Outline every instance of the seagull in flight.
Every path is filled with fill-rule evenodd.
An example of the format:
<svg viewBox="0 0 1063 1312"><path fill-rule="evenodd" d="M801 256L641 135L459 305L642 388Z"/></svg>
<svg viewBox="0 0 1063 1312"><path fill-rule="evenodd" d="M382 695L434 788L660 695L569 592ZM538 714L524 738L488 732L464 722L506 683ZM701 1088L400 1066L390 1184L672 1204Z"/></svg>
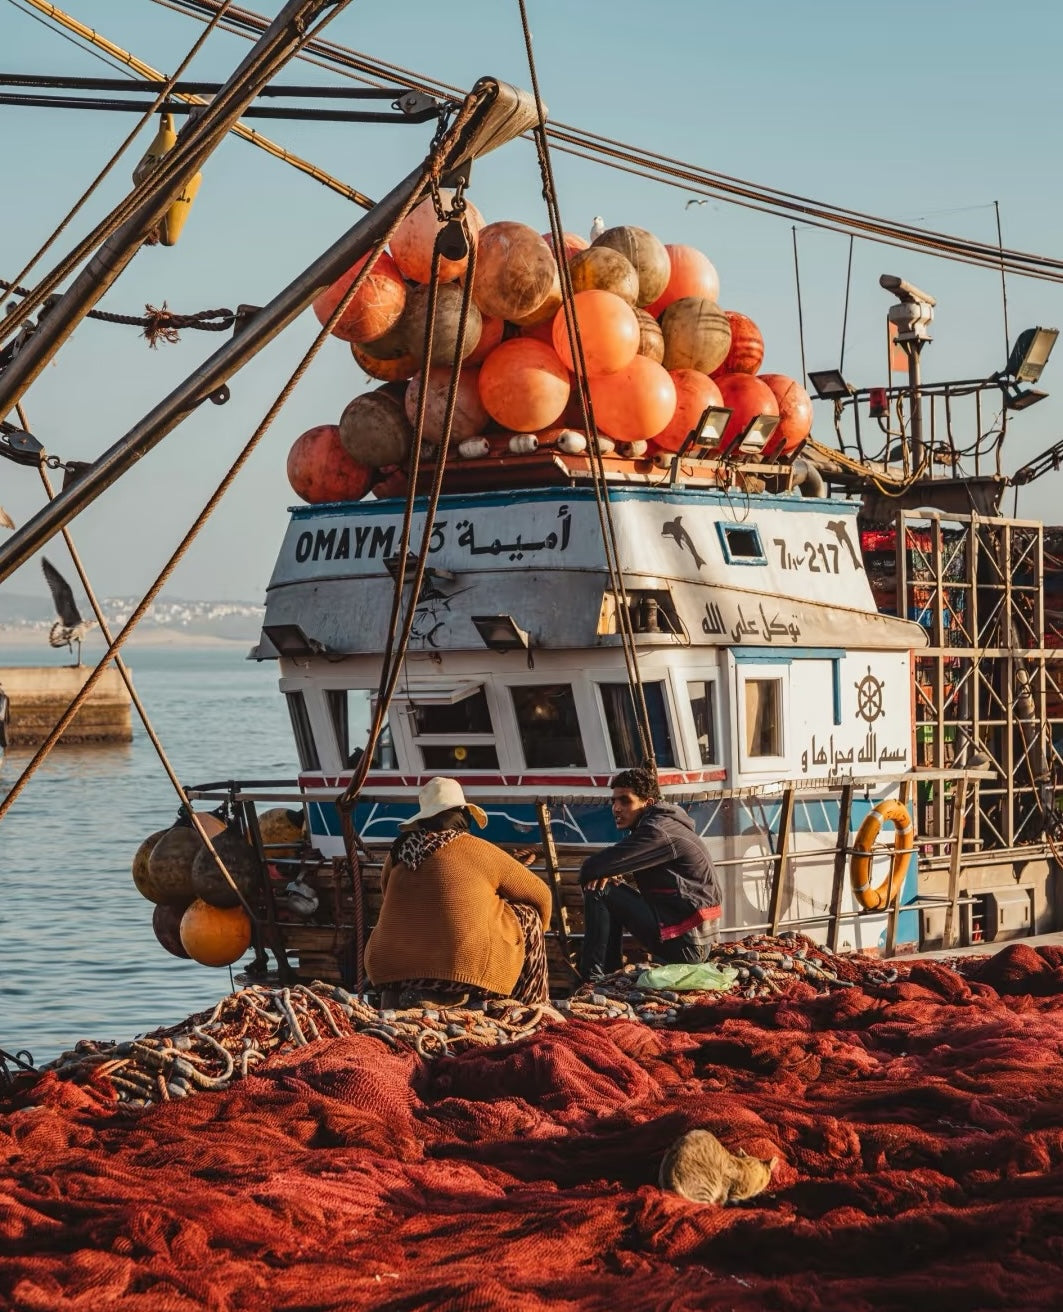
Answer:
<svg viewBox="0 0 1063 1312"><path fill-rule="evenodd" d="M708 202L707 198L698 199L696 198L691 198L687 200L684 208L689 208L692 206L699 206L707 204Z"/></svg>
<svg viewBox="0 0 1063 1312"><path fill-rule="evenodd" d="M81 667L81 641L96 621L82 619L77 607L71 587L55 567L46 559L42 559L42 568L51 593L58 617L49 632L49 645L54 648L65 646L73 653L73 644L77 643L77 655L76 666Z"/></svg>

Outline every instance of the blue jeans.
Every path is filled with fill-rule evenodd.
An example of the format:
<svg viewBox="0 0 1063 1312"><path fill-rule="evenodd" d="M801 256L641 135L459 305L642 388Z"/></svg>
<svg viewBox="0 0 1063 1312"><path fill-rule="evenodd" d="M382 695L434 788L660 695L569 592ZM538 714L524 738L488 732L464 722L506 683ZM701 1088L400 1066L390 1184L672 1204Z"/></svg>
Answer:
<svg viewBox="0 0 1063 1312"><path fill-rule="evenodd" d="M706 949L713 936L701 926L682 935L661 941L658 916L652 904L635 889L625 884L615 883L597 891L584 888L585 928L579 975L586 980L620 969L622 962L621 938L625 930L661 963L697 963L706 959Z"/></svg>

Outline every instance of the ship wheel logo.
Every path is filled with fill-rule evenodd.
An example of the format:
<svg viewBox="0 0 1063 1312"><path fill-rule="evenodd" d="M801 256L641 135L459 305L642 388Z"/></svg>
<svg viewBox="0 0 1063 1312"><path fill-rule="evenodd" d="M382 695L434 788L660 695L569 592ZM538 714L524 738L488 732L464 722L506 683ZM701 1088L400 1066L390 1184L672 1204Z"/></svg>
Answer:
<svg viewBox="0 0 1063 1312"><path fill-rule="evenodd" d="M884 714L883 697L884 682L873 675L869 666L866 676L854 685L857 691L857 715L868 723L872 723Z"/></svg>

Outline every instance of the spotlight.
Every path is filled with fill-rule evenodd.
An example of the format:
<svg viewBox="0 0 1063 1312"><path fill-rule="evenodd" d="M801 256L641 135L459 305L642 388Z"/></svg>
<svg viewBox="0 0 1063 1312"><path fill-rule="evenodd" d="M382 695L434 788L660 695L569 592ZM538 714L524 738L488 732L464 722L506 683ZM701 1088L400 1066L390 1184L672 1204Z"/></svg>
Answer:
<svg viewBox="0 0 1063 1312"><path fill-rule="evenodd" d="M1058 330L1049 328L1038 327L1025 330L1017 339L1004 372L1016 381L1033 383L1037 381L1047 363L1058 336Z"/></svg>
<svg viewBox="0 0 1063 1312"><path fill-rule="evenodd" d="M853 388L846 381L840 371L836 369L816 372L810 371L808 377L818 399L838 400L853 394Z"/></svg>
<svg viewBox="0 0 1063 1312"><path fill-rule="evenodd" d="M519 627L509 614L487 616L472 616L471 620L485 646L489 649L498 652L522 650L530 651L530 638L527 632Z"/></svg>

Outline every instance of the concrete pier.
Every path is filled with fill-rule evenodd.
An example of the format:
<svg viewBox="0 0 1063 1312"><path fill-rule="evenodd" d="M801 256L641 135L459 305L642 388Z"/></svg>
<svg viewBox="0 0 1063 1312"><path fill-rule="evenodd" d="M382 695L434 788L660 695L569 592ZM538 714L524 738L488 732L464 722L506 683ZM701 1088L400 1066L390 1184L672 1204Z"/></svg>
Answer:
<svg viewBox="0 0 1063 1312"><path fill-rule="evenodd" d="M46 737L90 675L94 667L84 666L28 667L0 666L0 686L10 699L10 717L7 736L9 748L35 747ZM60 744L124 743L132 740L131 697L119 673L113 666L106 669L84 705L64 733Z"/></svg>

